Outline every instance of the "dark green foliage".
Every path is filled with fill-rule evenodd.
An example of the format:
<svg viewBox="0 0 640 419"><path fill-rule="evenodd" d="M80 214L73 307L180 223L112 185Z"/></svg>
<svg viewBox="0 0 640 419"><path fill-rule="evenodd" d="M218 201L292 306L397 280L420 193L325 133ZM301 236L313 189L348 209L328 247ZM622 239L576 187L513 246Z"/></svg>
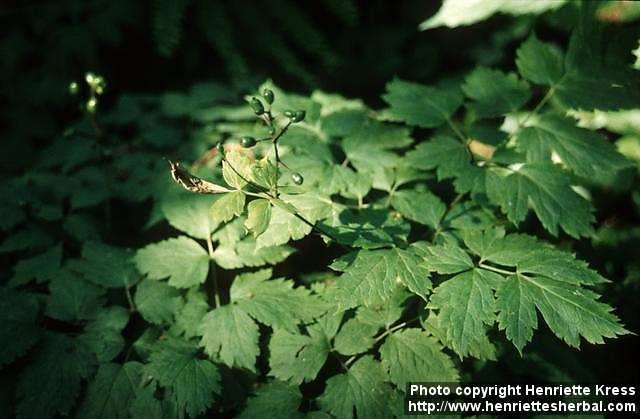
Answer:
<svg viewBox="0 0 640 419"><path fill-rule="evenodd" d="M188 88L152 94L128 94L94 74L70 88L68 80L56 80L81 109L66 128L33 150L20 150L14 140L0 147L15 163L2 168L0 215L0 254L7 265L0 275L0 377L3 415L21 417L243 417L385 418L399 416L408 381L603 381L602 369L630 369L602 361L619 353L606 342L619 338L626 347L637 325L639 209L638 170L640 166L637 81L630 53L609 40L630 37L621 27L603 30L595 19L607 10L571 4L544 17L503 18L520 24L520 30L501 28L485 47L496 50L515 39L512 57L498 70L487 57L456 74L440 74L435 85L414 80L409 70L372 93L378 106L315 89L311 94L291 94L269 80L258 85L251 61L269 56L291 79L312 85L325 72L333 74L357 60L329 41L333 29L315 23L312 9L294 1L280 0L246 6L233 2L151 2L153 38L166 59L191 51L192 19L221 58L234 83L196 83ZM322 1L332 17L348 28L356 28L368 14L355 2ZM42 120L9 129L14 138L43 139ZM531 27L547 19L559 30L555 45ZM127 22L113 4L101 19ZM377 53L396 41L382 28ZM255 44L236 37L240 21ZM115 27L97 37L113 41L119 32ZM443 11L433 22L455 26Z"/></svg>

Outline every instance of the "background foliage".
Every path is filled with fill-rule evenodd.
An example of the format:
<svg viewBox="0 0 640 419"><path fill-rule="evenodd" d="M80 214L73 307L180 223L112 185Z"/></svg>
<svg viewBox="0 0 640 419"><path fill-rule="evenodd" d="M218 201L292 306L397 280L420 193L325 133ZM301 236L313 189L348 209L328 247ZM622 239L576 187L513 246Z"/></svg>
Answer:
<svg viewBox="0 0 640 419"><path fill-rule="evenodd" d="M4 388L0 408L5 416L155 417L209 414L303 416L370 417L400 406L405 381L412 379L507 381L632 381L637 375L635 335L601 341L637 329L640 192L637 175L640 159L638 71L633 68L640 35L635 7L619 2L550 2L536 10L522 10L507 2L478 1L459 14L451 0L442 5L407 0L390 9L387 2L322 1L306 4L282 0L257 3L156 0L152 2L71 1L3 6L2 77L2 200L0 204L1 324L0 379ZM288 184L277 201L246 195L247 187L223 166L214 145L223 138L228 162L269 191L274 173L260 158L273 152L263 143L249 151L237 146L241 135L268 135L241 98L273 88L275 114L290 108L307 110L306 121L293 126L280 140L283 161L305 177L297 190L285 171L278 182ZM182 160L194 174L237 191L218 197L188 193L171 181L165 157ZM107 87L100 96L84 80L87 69L106 76ZM318 227L316 232L286 211L288 204ZM97 113L85 110L92 91L97 100ZM69 82L77 81L80 92L69 95Z"/></svg>

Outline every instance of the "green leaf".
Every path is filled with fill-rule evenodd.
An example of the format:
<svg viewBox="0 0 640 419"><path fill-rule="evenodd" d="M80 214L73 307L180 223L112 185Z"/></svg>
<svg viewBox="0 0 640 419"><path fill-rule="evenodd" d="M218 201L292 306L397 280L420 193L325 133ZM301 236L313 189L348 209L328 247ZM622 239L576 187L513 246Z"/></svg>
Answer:
<svg viewBox="0 0 640 419"><path fill-rule="evenodd" d="M29 225L16 232L16 233L9 236L0 244L0 253L15 252L15 251L36 249L49 247L53 244L53 239L41 229L36 226Z"/></svg>
<svg viewBox="0 0 640 419"><path fill-rule="evenodd" d="M104 293L104 289L88 282L70 272L61 271L59 275L50 282L49 287L50 293L47 302L46 314L53 318L64 321L74 321L94 318L101 309L105 302Z"/></svg>
<svg viewBox="0 0 640 419"><path fill-rule="evenodd" d="M35 295L23 292L19 292L6 287L0 287L0 316L3 320L0 323L0 341L4 343L0 347L0 368L25 354L27 350L33 346L39 338L41 332L37 322L39 307L38 301Z"/></svg>
<svg viewBox="0 0 640 419"><path fill-rule="evenodd" d="M613 144L607 142L605 138L594 132L576 127L567 119L550 114L538 118L534 126L525 128L517 134L517 149L526 154L528 162L545 163L550 163L553 158L559 159L576 174L590 180L608 180L614 177L616 172L631 166L630 162L617 152Z"/></svg>
<svg viewBox="0 0 640 419"><path fill-rule="evenodd" d="M287 243L291 240L298 240L308 235L311 231L311 227L305 223L288 211L278 206L273 206L268 228L255 240L258 248L262 247L275 246Z"/></svg>
<svg viewBox="0 0 640 419"><path fill-rule="evenodd" d="M462 86L463 92L474 101L466 106L479 118L495 117L519 110L531 97L531 93L526 82L521 81L514 73L510 73L506 74L500 71L490 69L483 67L479 67L466 77L465 82Z"/></svg>
<svg viewBox="0 0 640 419"><path fill-rule="evenodd" d="M238 216L242 214L244 210L245 200L245 193L238 191L234 191L222 195L214 202L211 208L212 218L215 224L219 224L231 220L234 216Z"/></svg>
<svg viewBox="0 0 640 419"><path fill-rule="evenodd" d="M257 161L252 167L251 180L258 185L261 186L270 191L275 190L278 178L278 173L275 165L266 157Z"/></svg>
<svg viewBox="0 0 640 419"><path fill-rule="evenodd" d="M485 172L481 167L471 164L471 154L466 145L460 141L445 135L437 135L430 141L420 143L417 147L406 154L406 161L414 167L427 170L436 169L437 176L439 180L454 178L454 185L457 192L462 193L471 192L475 194L483 192Z"/></svg>
<svg viewBox="0 0 640 419"><path fill-rule="evenodd" d="M317 333L310 336L275 328L269 344L269 350L270 354L269 361L270 370L269 375L296 385L314 380L326 361L330 350L329 341L324 333Z"/></svg>
<svg viewBox="0 0 640 419"><path fill-rule="evenodd" d="M48 333L45 338L42 345L31 363L24 369L16 388L17 403L16 412L18 418L52 418L58 415L69 415L81 390L81 380L88 378L94 369L94 358L72 339L60 334Z"/></svg>
<svg viewBox="0 0 640 419"><path fill-rule="evenodd" d="M31 258L20 260L14 268L14 274L10 281L10 285L15 286L24 284L34 279L39 283L50 280L55 277L60 268L62 256L62 245L57 245L44 252L37 255Z"/></svg>
<svg viewBox="0 0 640 419"><path fill-rule="evenodd" d="M108 362L114 359L125 347L125 341L122 332L129 322L130 314L125 308L118 306L113 306L100 310L95 319L86 325L83 333L78 338L78 342L94 354L99 362Z"/></svg>
<svg viewBox="0 0 640 419"><path fill-rule="evenodd" d="M158 350L151 353L149 360L144 369L145 376L150 377L167 391L165 397L173 401L181 417L183 412L192 417L196 417L212 406L214 399L214 394L221 394L220 375L216 366L210 360L200 359L197 347L183 340L171 339L158 346Z"/></svg>
<svg viewBox="0 0 640 419"><path fill-rule="evenodd" d="M355 417L372 419L392 417L390 398L392 398L392 391L386 382L388 378L380 363L376 362L372 356L367 355L356 361L347 372L332 377L327 380L325 391L318 399L318 403L323 411L330 413L336 417L350 419Z"/></svg>
<svg viewBox="0 0 640 419"><path fill-rule="evenodd" d="M345 209L334 216L329 220L330 226L323 225L323 229L340 243L353 247L358 247L366 249L372 249L391 246L402 246L406 244L406 240L411 228L409 223L396 217L389 211L369 207L357 211L349 209Z"/></svg>
<svg viewBox="0 0 640 419"><path fill-rule="evenodd" d="M441 274L451 274L471 269L475 266L467 253L455 243L451 241L447 241L442 245L429 246L424 242L417 242L414 246L425 261L429 269L437 272Z"/></svg>
<svg viewBox="0 0 640 419"><path fill-rule="evenodd" d="M487 192L491 201L499 205L510 221L517 224L524 220L531 207L545 228L553 235L558 236L558 227L562 227L569 235L577 238L584 235L592 235L593 208L589 202L573 191L566 175L562 170L551 164L528 163L502 177L493 171L489 172L486 180L487 184Z"/></svg>
<svg viewBox="0 0 640 419"><path fill-rule="evenodd" d="M489 339L487 334L477 335L468 348L468 355L481 360L497 360L497 348ZM438 315L434 312L430 311L427 319L424 323L424 328L430 332L435 337L445 346L449 348L453 348L453 344L448 336L447 325L441 323Z"/></svg>
<svg viewBox="0 0 640 419"><path fill-rule="evenodd" d="M255 199L248 204L247 208L248 212L247 219L245 222L245 227L253 233L254 237L258 237L260 235L268 228L271 216L271 205L267 199Z"/></svg>
<svg viewBox="0 0 640 419"><path fill-rule="evenodd" d="M187 293L186 298L186 302L177 312L175 316L175 322L173 326L178 334L184 334L185 338L190 339L200 335L199 329L203 318L210 309L206 295L201 291L195 288L191 288Z"/></svg>
<svg viewBox="0 0 640 419"><path fill-rule="evenodd" d="M226 153L225 158L223 161L223 175L224 179L228 185L236 189L242 189L247 185L247 181L252 181L252 163L249 157L237 151L233 150Z"/></svg>
<svg viewBox="0 0 640 419"><path fill-rule="evenodd" d="M407 382L453 382L458 381L459 375L452 360L442 352L442 346L425 332L414 328L410 328L395 332L388 336L380 349L381 361L384 368L389 374L390 379L401 391L405 391Z"/></svg>
<svg viewBox="0 0 640 419"><path fill-rule="evenodd" d="M434 291L429 302L429 307L439 309L438 317L440 326L446 331L446 339L451 345L452 349L462 357L466 356L469 352L469 348L476 341L483 338L486 334L486 328L494 324L496 308L495 304L494 291L502 281L502 277L496 273L480 269L474 269L459 274L452 278L440 284Z"/></svg>
<svg viewBox="0 0 640 419"><path fill-rule="evenodd" d="M206 239L217 226L219 224L214 220L211 208L213 200L210 196L204 195L200 195L184 192L163 201L161 207L162 211L170 224L175 228L197 239Z"/></svg>
<svg viewBox="0 0 640 419"><path fill-rule="evenodd" d="M157 386L155 382L142 387L138 387L136 390L134 399L130 402L130 410L131 416L135 419L143 419L151 417L156 418L166 418L168 419L179 415L174 404L171 403L171 400L158 400L155 396L156 388Z"/></svg>
<svg viewBox="0 0 640 419"><path fill-rule="evenodd" d="M409 219L426 225L434 229L438 227L442 218L445 214L446 208L445 204L435 195L428 191L412 190L401 190L391 194L391 205L404 216Z"/></svg>
<svg viewBox="0 0 640 419"><path fill-rule="evenodd" d="M219 245L213 253L213 258L218 265L225 269L235 269L243 267L255 267L262 266L266 264L275 264L284 260L296 250L293 247L286 245L259 247L255 239L248 237L240 241L233 244Z"/></svg>
<svg viewBox="0 0 640 419"><path fill-rule="evenodd" d="M143 365L137 362L128 362L122 365L113 363L101 364L94 379L88 386L86 398L81 408L80 416L84 418L110 418L125 419L129 417L128 412L133 400L141 378Z"/></svg>
<svg viewBox="0 0 640 419"><path fill-rule="evenodd" d="M292 386L277 380L273 380L262 386L256 392L256 394L248 399L246 408L242 411L238 417L240 419L251 419L263 417L292 418L300 418L304 415L297 410L302 402L302 395L297 387Z"/></svg>
<svg viewBox="0 0 640 419"><path fill-rule="evenodd" d="M179 291L165 283L149 279L145 279L138 284L134 300L135 306L142 317L147 321L151 323L160 325L172 323L174 316L183 306L183 301Z"/></svg>
<svg viewBox="0 0 640 419"><path fill-rule="evenodd" d="M526 79L534 83L551 86L560 81L564 73L563 57L560 51L552 45L547 43L542 42L533 34L516 50L516 64L521 75Z"/></svg>
<svg viewBox="0 0 640 419"><path fill-rule="evenodd" d="M255 364L256 358L259 353L258 340L259 335L258 326L249 315L236 305L226 305L215 309L207 314L202 320L201 329L202 338L200 344L208 355L230 367L237 367L244 368L256 372Z"/></svg>
<svg viewBox="0 0 640 419"><path fill-rule="evenodd" d="M579 347L581 335L591 344L604 344L603 337L612 338L629 333L620 323L619 319L613 314L610 306L597 301L599 296L591 291L569 283L542 276L519 275L509 276L497 290L498 321L501 330L505 330L508 337L520 352L526 343L530 341L534 330L537 326L535 307L541 313L545 321L553 332L571 346Z"/></svg>
<svg viewBox="0 0 640 419"><path fill-rule="evenodd" d="M394 121L402 121L408 124L426 128L432 128L443 124L458 108L462 103L462 96L457 89L446 89L429 87L419 84L395 79L386 85L387 92L381 97L390 105L389 109L385 110L384 117Z"/></svg>
<svg viewBox="0 0 640 419"><path fill-rule="evenodd" d="M149 245L137 251L135 258L135 263L141 273L146 274L151 279L163 279L169 277L169 285L179 288L186 288L203 283L206 279L209 268L209 254L196 242L185 235Z"/></svg>
<svg viewBox="0 0 640 419"><path fill-rule="evenodd" d="M309 322L324 313L327 308L322 301L310 295L310 291L303 287L293 288L293 281L282 279L271 279L271 270L263 270L253 273L249 273L237 276L233 282L230 291L231 301L258 321L274 328L281 328L291 331L296 331L298 322Z"/></svg>
<svg viewBox="0 0 640 419"><path fill-rule="evenodd" d="M368 324L361 321L357 318L351 318L342 327L337 335L335 336L334 345L335 350L344 355L355 355L369 350L374 345L374 336L379 329L379 327L374 325Z"/></svg>
<svg viewBox="0 0 640 419"><path fill-rule="evenodd" d="M74 259L69 261L65 266L70 270L82 274L84 278L98 285L111 288L130 286L135 284L139 278L132 260L133 254L129 249L107 245L99 242L88 242L83 245L82 252L82 259Z"/></svg>
<svg viewBox="0 0 640 419"><path fill-rule="evenodd" d="M380 328L387 328L400 319L404 310L404 304L411 295L407 290L400 289L387 300L380 304L367 307L368 306L361 306L358 308L356 317L360 322L376 326Z"/></svg>
<svg viewBox="0 0 640 419"><path fill-rule="evenodd" d="M388 298L399 288L403 286L425 299L432 287L428 270L423 262L413 251L396 248L391 249L369 250L363 250L349 254L335 261L331 267L344 272L337 282L336 296L340 304L346 308L353 307L361 304L370 305L379 304Z"/></svg>

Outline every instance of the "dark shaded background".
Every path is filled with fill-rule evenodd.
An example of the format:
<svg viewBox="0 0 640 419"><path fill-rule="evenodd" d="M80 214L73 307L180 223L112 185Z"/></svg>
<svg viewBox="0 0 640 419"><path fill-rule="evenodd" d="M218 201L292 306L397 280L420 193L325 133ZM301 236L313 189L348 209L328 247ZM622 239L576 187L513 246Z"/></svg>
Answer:
<svg viewBox="0 0 640 419"><path fill-rule="evenodd" d="M0 161L2 176L21 173L37 150L45 146L80 114L66 88L71 80L80 80L89 69L105 76L109 86L100 106L110 107L122 92L156 93L184 89L201 80L217 80L239 95L269 77L285 89L306 93L319 89L361 99L378 108L385 83L395 76L426 83L459 77L478 63L512 70L515 47L534 29L540 38L566 46L573 17L569 7L543 18L497 16L473 26L454 29L442 28L419 33L416 26L439 8L438 1L338 1L295 2L291 0L227 1L220 2L175 0L133 2L118 0L68 1L6 2L0 8L0 26L3 34L0 43L0 102L3 151ZM545 361L519 358L513 348L506 348L498 363L465 362L466 376L484 380L594 380L602 382L638 382L638 337L629 335L596 347L585 343L581 352L567 348L548 332L540 330L528 350ZM589 243L580 243L581 256L614 281L604 295L631 331L640 331L638 316L640 290L637 282L625 283L627 262L639 256L640 244L632 240L595 247ZM324 247L313 237L297 245L306 250L292 257L282 270L289 272L307 272L327 266L322 257L313 265L301 255ZM621 225L639 223L635 214L614 198L604 210L605 220L614 219Z"/></svg>

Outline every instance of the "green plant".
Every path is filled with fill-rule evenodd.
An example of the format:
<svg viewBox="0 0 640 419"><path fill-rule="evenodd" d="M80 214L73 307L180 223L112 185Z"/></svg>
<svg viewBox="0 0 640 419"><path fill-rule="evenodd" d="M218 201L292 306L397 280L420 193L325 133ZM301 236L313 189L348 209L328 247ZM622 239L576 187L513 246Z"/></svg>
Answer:
<svg viewBox="0 0 640 419"><path fill-rule="evenodd" d="M640 100L630 56L607 49L598 27L586 13L564 52L532 35L516 51L517 74L479 66L463 78L429 86L396 79L386 85L384 110L373 110L360 101L315 90L309 97L287 93L267 81L241 106L229 105L230 93L216 84L198 84L185 94L125 95L110 110L96 104L106 84L100 76L87 76L89 95L82 118L51 143L27 171L3 181L0 226L5 235L0 251L16 263L0 289L1 382L8 383L14 373L20 376L5 409L21 417L196 417L202 414L247 417L388 417L402 414L402 396L407 381L453 381L476 379L483 366L515 355L549 373L545 378L575 379L529 343L546 342L548 330L559 339L547 343L556 355L585 341L594 344L629 333L601 297L612 285L577 254L584 246L607 247L624 238L607 223L597 223L593 213L611 195L629 196L638 207L638 129L631 124ZM637 283L637 265L628 264L628 283ZM297 252L304 258L296 265L287 265ZM639 234L630 229L629 242ZM609 139L623 133L614 145Z"/></svg>

